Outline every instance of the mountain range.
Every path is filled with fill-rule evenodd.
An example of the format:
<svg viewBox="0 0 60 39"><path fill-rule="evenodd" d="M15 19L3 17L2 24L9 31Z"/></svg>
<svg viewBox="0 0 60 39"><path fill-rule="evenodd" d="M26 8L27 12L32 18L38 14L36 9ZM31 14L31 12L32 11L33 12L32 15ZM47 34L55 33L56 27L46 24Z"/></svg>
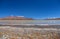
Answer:
<svg viewBox="0 0 60 39"><path fill-rule="evenodd" d="M33 20L33 18L29 18L22 16L6 16L8 17L0 18L0 20Z"/></svg>

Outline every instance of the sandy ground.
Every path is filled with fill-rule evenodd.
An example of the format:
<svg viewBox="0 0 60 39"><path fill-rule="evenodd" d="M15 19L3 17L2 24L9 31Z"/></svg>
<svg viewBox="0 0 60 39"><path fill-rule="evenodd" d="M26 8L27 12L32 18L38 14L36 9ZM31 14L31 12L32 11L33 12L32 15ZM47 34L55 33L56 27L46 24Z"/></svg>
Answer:
<svg viewBox="0 0 60 39"><path fill-rule="evenodd" d="M16 27L4 26L6 27L2 26L0 28L0 39L59 39L60 37L60 29L54 28L21 28L19 27L20 28Z"/></svg>

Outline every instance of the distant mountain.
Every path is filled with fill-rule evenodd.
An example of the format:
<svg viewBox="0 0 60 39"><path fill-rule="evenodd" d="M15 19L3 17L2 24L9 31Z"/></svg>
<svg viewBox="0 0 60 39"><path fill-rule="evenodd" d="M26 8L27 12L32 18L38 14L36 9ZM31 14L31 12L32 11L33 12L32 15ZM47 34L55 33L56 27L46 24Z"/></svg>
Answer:
<svg viewBox="0 0 60 39"><path fill-rule="evenodd" d="M60 20L60 18L50 18L48 19L44 19L47 20Z"/></svg>
<svg viewBox="0 0 60 39"><path fill-rule="evenodd" d="M33 20L33 18L27 18L23 16L7 16L9 17L1 18L0 19L1 20Z"/></svg>

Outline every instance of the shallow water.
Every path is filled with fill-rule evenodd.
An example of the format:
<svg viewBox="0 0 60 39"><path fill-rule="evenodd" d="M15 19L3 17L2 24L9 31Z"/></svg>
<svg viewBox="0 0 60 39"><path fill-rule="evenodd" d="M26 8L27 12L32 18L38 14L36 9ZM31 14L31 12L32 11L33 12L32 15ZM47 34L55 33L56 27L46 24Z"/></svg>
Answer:
<svg viewBox="0 0 60 39"><path fill-rule="evenodd" d="M53 24L60 25L60 20L0 20L0 24L50 24L48 25Z"/></svg>

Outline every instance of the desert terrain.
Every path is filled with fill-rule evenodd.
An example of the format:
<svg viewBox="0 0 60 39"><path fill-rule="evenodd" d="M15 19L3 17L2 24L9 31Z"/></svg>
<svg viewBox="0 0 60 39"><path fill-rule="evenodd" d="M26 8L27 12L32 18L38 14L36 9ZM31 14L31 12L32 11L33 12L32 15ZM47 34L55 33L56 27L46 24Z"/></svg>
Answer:
<svg viewBox="0 0 60 39"><path fill-rule="evenodd" d="M0 26L0 39L60 39L60 29L59 28L46 28L46 27L45 28L43 27L43 28L37 28L37 27L25 27L23 26L23 27L16 27L14 26L12 27L12 26ZM42 27L42 26L41 27Z"/></svg>

